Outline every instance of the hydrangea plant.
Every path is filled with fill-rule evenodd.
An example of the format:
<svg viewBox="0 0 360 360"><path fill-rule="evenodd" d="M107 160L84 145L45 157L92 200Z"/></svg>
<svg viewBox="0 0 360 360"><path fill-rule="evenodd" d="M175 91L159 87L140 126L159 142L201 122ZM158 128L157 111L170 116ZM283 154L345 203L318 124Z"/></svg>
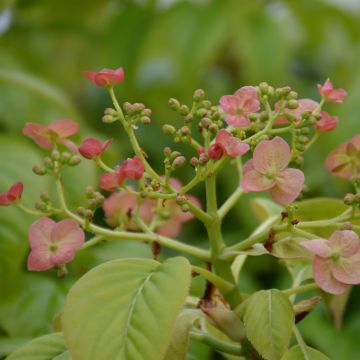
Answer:
<svg viewBox="0 0 360 360"><path fill-rule="evenodd" d="M355 193L346 194L342 205L340 200L328 199L302 200L306 191L305 178L302 170L303 156L323 133L336 129L338 118L327 113L323 108L329 102L342 103L346 96L345 89L335 89L329 79L322 85L318 85L320 100L298 99L298 94L289 87L274 88L266 83L255 86L243 86L232 95L222 96L217 106L205 98L204 90L196 90L190 108L175 99L169 99L169 106L184 120L180 128L168 123L162 129L175 143L188 145L194 153L190 159L170 147L164 148L163 172L157 173L136 135L137 127L151 124L151 110L141 103L125 103L121 106L115 94L114 87L125 80L123 68L86 72L86 77L97 86L109 92L114 107L106 109L102 119L105 124L118 122L127 135L133 150L131 157L113 167L104 162L102 156L112 144L110 139L85 138L78 146L70 139L79 129L78 123L69 119L57 120L47 126L31 123L25 125L23 133L48 152L42 165L34 165L33 172L40 176L50 176L56 184L57 196L54 201L43 194L33 210L20 202L24 186L18 182L0 196L0 206L16 205L30 215L40 217L29 228L30 251L27 264L29 271L55 271L62 277L72 270L70 265L77 253L109 241L140 241L150 245L154 258L115 259L97 266L82 276L70 289L60 316L61 331L35 339L10 355L9 359L33 359L37 351L50 358L86 360L111 359L138 360L185 360L190 338L208 345L225 356L241 359L289 360L294 359L328 359L326 355L306 345L296 325L314 309L319 300L341 295L347 288L360 283L359 205L360 201L360 134L331 152L325 162L326 169L333 175L351 182ZM287 289L265 289L251 293L240 292L241 272L250 256L273 256L292 274L293 283ZM231 245L223 242L222 221L240 198L249 193L268 193L272 200L261 201L256 197L257 205L267 215L251 235ZM99 177L99 189L84 188L88 200L74 211L68 205L62 177L64 168L77 166L82 158L96 163L102 173ZM177 240L183 224L193 219L200 221L207 233L209 245L205 248ZM230 171L239 178L238 185L226 201L219 205L217 197L217 177L221 171ZM338 206L332 218L307 219L306 209L315 205ZM199 298L190 295L190 286L194 276L201 276L205 281L204 295ZM193 168L193 178L185 184L176 179L177 170L187 165ZM201 184L205 186L206 199L197 199L191 192ZM173 249L179 256L158 259L162 248ZM104 214L105 222L97 223L94 214ZM306 299L296 301L299 293Z"/></svg>

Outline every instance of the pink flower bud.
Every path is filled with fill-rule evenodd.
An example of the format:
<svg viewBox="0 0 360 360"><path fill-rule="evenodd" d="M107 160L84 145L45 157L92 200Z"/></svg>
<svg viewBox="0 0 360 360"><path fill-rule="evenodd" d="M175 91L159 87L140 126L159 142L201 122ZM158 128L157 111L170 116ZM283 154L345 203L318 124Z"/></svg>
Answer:
<svg viewBox="0 0 360 360"><path fill-rule="evenodd" d="M344 292L349 285L360 284L360 241L358 236L354 231L348 230L338 230L333 233L329 240L321 239L302 241L301 245L305 247L315 254L312 265L314 279L318 286L325 291L332 294L340 294Z"/></svg>
<svg viewBox="0 0 360 360"><path fill-rule="evenodd" d="M123 69L121 67L115 70L105 68L98 72L88 71L85 72L85 75L87 79L88 79L95 84L100 87L111 86L115 85L125 80L125 75Z"/></svg>
<svg viewBox="0 0 360 360"><path fill-rule="evenodd" d="M329 102L340 103L342 103L346 96L347 96L347 92L343 89L342 88L336 89L333 88L333 84L331 82L329 78L328 78L323 85L319 84L318 85L318 90L321 96L325 97Z"/></svg>
<svg viewBox="0 0 360 360"><path fill-rule="evenodd" d="M224 151L222 146L220 144L214 143L209 147L208 154L209 157L215 160L219 160L224 155Z"/></svg>
<svg viewBox="0 0 360 360"><path fill-rule="evenodd" d="M3 193L0 193L0 206L8 206L20 200L23 192L23 183L19 182L12 185L9 190Z"/></svg>
<svg viewBox="0 0 360 360"><path fill-rule="evenodd" d="M123 163L122 168L123 173L125 177L129 179L138 180L142 177L144 172L144 168L141 160L138 156L134 156L132 159L128 159Z"/></svg>
<svg viewBox="0 0 360 360"><path fill-rule="evenodd" d="M27 266L30 271L42 271L63 265L73 260L75 256L76 251L82 247L85 237L84 232L76 222L70 219L63 220L57 223L47 217L43 217L31 225L29 232L29 240L31 248L27 263Z"/></svg>
<svg viewBox="0 0 360 360"><path fill-rule="evenodd" d="M251 123L247 116L260 110L260 104L257 93L256 88L251 86L245 86L236 91L234 95L226 95L221 97L220 101L220 105L227 115L226 114L225 120L228 124L237 127L246 127Z"/></svg>
<svg viewBox="0 0 360 360"><path fill-rule="evenodd" d="M42 148L49 150L53 149L55 144L61 144L67 146L71 151L77 152L77 148L75 144L67 138L77 133L79 129L79 125L72 120L65 119L61 119L54 122L47 126L41 124L33 123L26 123L22 133L30 138L38 145Z"/></svg>
<svg viewBox="0 0 360 360"><path fill-rule="evenodd" d="M276 201L284 205L293 202L299 194L304 183L304 174L298 169L287 168L290 161L291 155L290 148L286 141L279 137L275 137L274 139L261 141L255 148L252 159L245 163L243 170L244 175L241 181L241 187L247 192L258 192L269 191L271 197Z"/></svg>
<svg viewBox="0 0 360 360"><path fill-rule="evenodd" d="M100 179L99 184L100 188L101 188L108 191L115 191L118 189L119 185L121 185L125 179L125 175L122 167L121 166L117 166L114 172L107 173L100 175Z"/></svg>
<svg viewBox="0 0 360 360"><path fill-rule="evenodd" d="M86 138L78 149L79 153L84 157L87 159L92 159L97 157L101 155L107 148L110 144L112 140L106 140L102 145L101 143L98 139L94 138Z"/></svg>

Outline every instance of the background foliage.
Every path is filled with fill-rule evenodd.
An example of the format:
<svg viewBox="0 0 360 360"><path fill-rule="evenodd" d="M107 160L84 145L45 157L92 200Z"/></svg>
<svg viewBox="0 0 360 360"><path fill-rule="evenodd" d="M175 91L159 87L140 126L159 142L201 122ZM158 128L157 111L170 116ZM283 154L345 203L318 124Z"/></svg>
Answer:
<svg viewBox="0 0 360 360"><path fill-rule="evenodd" d="M349 95L343 106L334 106L330 109L341 118L337 131L325 135L306 158L305 171L311 196L342 196L347 190L346 184L326 173L322 165L327 152L359 131L360 93L360 6L356 0L202 0L194 1L158 0L105 0L84 1L42 0L1 0L0 8L0 191L4 190L16 180L25 182L25 202L31 206L49 181L31 174L31 168L43 154L20 133L26 121L47 123L57 118L72 118L82 124L82 135L95 135L104 138L117 136L107 160L114 164L131 154L127 141L116 125L103 126L100 119L104 108L111 104L105 92L84 80L83 70L124 66L127 79L118 90L121 99L132 102L141 101L153 109L153 126L139 131L139 139L154 163L160 168L163 147L170 144L161 133L162 123L178 121L167 105L168 97L176 97L185 102L190 102L193 90L202 86L215 104L221 95L231 93L244 84L255 85L264 80L275 86L291 85L303 97L317 97L315 84L330 76L335 84L348 89ZM65 294L74 280L96 264L112 258L134 256L151 257L149 248L141 244L115 242L91 251L80 253L71 269L71 276L63 280L57 279L55 273L31 274L26 272L25 261L28 251L26 231L32 220L13 208L0 208L0 357L30 338L53 331L53 319L62 306ZM301 326L308 344L320 349L335 359L360 358L358 335L360 330L359 289L351 294L340 337L321 305ZM250 261L240 286L246 291L287 285L289 276L273 259L262 257ZM249 200L248 196L232 212L224 225L226 239L229 244L247 235L257 222L255 213L248 211ZM67 175L67 187L72 193L73 207L80 203L85 185L96 183L96 170L85 161L78 177L73 169ZM186 242L203 243L206 239L202 228L193 222L185 228L181 237ZM189 359L217 359L206 346L192 343ZM224 198L237 185L230 175L220 178L220 198ZM189 179L191 170L185 169L178 175L184 180ZM201 294L202 286L200 281L193 289L194 294ZM202 197L202 189L196 188L196 195Z"/></svg>

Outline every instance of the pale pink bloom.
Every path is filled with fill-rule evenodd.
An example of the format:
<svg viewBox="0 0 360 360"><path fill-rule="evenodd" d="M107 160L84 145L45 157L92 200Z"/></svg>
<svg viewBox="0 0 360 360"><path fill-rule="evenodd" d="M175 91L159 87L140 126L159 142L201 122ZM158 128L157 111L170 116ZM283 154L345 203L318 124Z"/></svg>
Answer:
<svg viewBox="0 0 360 360"><path fill-rule="evenodd" d="M314 279L318 286L325 291L332 294L340 294L344 292L349 285L360 284L360 241L358 236L354 231L346 230L341 231L335 231L331 236L329 240L321 239L302 241L301 244L315 254L312 265Z"/></svg>
<svg viewBox="0 0 360 360"><path fill-rule="evenodd" d="M133 158L128 158L130 159L125 160L122 166L122 170L124 174L125 177L129 179L138 180L143 176L144 171L144 167L141 160L138 156L134 156Z"/></svg>
<svg viewBox="0 0 360 360"><path fill-rule="evenodd" d="M8 206L20 200L23 192L23 184L20 182L18 182L14 184L5 192L0 194L0 206Z"/></svg>
<svg viewBox="0 0 360 360"><path fill-rule="evenodd" d="M247 192L258 192L269 191L270 195L273 199L281 204L288 204L292 202L296 199L300 192L304 183L304 176L303 172L297 169L287 168L290 161L291 155L290 148L286 141L279 137L275 137L274 139L261 141L256 147L253 154L253 158L245 163L243 171L243 176L240 186Z"/></svg>
<svg viewBox="0 0 360 360"><path fill-rule="evenodd" d="M360 133L354 137L348 142L342 144L331 152L326 159L325 164L325 168L335 176L345 179L350 180L360 175Z"/></svg>
<svg viewBox="0 0 360 360"><path fill-rule="evenodd" d="M109 196L105 201L103 205L107 223L111 226L115 227L121 223L129 230L137 230L140 228L131 216L136 207L137 201L137 195L129 194L124 189ZM164 200L162 203L159 225L157 226L155 232L161 235L173 237L178 235L180 233L182 224L192 219L193 215L189 212L183 212L175 200L171 199L172 200ZM145 199L139 209L141 218L146 224L150 224L154 216L157 206L157 200L151 199ZM174 189L178 190L183 186L177 179L171 178L170 180L170 184ZM187 198L200 208L201 205L197 198L191 195L187 195Z"/></svg>
<svg viewBox="0 0 360 360"><path fill-rule="evenodd" d="M73 260L75 256L76 251L80 249L84 242L85 237L84 232L74 220L68 219L63 220L57 223L47 217L43 217L32 224L29 230L29 240L31 248L27 263L28 270L35 271L44 271L60 265L63 265Z"/></svg>
<svg viewBox="0 0 360 360"><path fill-rule="evenodd" d="M239 139L235 137L230 135L225 129L221 129L216 136L215 143L211 145L208 151L209 157L213 159L218 160L224 155L230 157L228 158L233 158L238 156L242 156L244 154L250 149L249 145L244 143Z"/></svg>
<svg viewBox="0 0 360 360"><path fill-rule="evenodd" d="M328 78L323 85L319 84L317 85L320 95L324 97L330 102L338 103L342 103L346 96L347 96L347 92L343 89L342 88L336 89L333 88L333 84L331 82L329 78Z"/></svg>
<svg viewBox="0 0 360 360"><path fill-rule="evenodd" d="M123 68L119 68L114 70L105 68L98 72L90 71L86 71L85 74L86 78L93 82L95 84L100 87L111 86L115 85L125 80L125 76Z"/></svg>
<svg viewBox="0 0 360 360"><path fill-rule="evenodd" d="M41 124L35 123L26 123L22 133L30 138L38 145L42 148L50 150L53 149L55 144L62 144L68 147L71 151L77 152L77 148L75 144L67 138L77 133L79 129L79 124L71 120L65 119L61 119L55 121L47 126Z"/></svg>
<svg viewBox="0 0 360 360"><path fill-rule="evenodd" d="M126 177L125 176L122 166L117 166L113 172L111 172L100 175L100 179L99 184L100 188L101 188L108 191L116 191L118 188L124 181Z"/></svg>
<svg viewBox="0 0 360 360"><path fill-rule="evenodd" d="M87 159L92 159L100 156L107 149L110 144L112 140L106 140L102 145L101 143L98 139L94 138L86 138L78 149L79 153L84 157Z"/></svg>
<svg viewBox="0 0 360 360"><path fill-rule="evenodd" d="M251 86L245 86L237 90L234 95L225 95L220 98L220 105L227 115L226 114L225 120L228 124L237 127L246 127L251 123L247 116L260 110L260 102L257 93L256 88Z"/></svg>
<svg viewBox="0 0 360 360"><path fill-rule="evenodd" d="M288 115L293 117L295 122L300 121L301 117L304 112L309 111L311 112L315 110L315 108L320 104L312 99L308 99L304 98L306 99L299 99L298 102L298 107L295 109L289 109L285 108L283 111L283 115ZM286 116L283 116L278 118L275 122L276 125L284 125L289 123L289 122ZM284 100L281 100L275 104L274 109L276 111L278 111L280 105L283 104Z"/></svg>
<svg viewBox="0 0 360 360"><path fill-rule="evenodd" d="M327 112L323 111L321 111L320 116L321 114L321 119L314 124L314 127L320 131L323 132L327 132L332 130L335 129L338 123L338 117L329 115Z"/></svg>

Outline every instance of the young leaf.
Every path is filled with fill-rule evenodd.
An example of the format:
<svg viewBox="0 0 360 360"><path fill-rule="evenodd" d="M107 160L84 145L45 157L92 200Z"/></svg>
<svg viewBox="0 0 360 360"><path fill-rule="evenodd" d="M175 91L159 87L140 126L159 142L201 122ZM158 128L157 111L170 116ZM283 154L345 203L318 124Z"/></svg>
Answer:
<svg viewBox="0 0 360 360"><path fill-rule="evenodd" d="M294 346L285 353L281 360L330 360L329 358L319 351L307 346L303 351L300 346L296 345L297 346ZM303 352L305 351L306 353Z"/></svg>
<svg viewBox="0 0 360 360"><path fill-rule="evenodd" d="M60 357L65 353L67 353L65 345L64 338L62 333L52 333L35 339L29 342L8 356L6 360L33 360L66 359L71 359L68 357Z"/></svg>
<svg viewBox="0 0 360 360"><path fill-rule="evenodd" d="M151 359L163 359L165 355L177 317L188 293L191 277L191 270L189 262L184 258L178 257L167 260L163 263L148 259L119 259L107 262L93 269L83 276L71 289L66 300L63 315L63 328L66 340L71 356L78 360L119 359L129 360L146 358Z"/></svg>
<svg viewBox="0 0 360 360"><path fill-rule="evenodd" d="M276 360L280 359L287 349L292 335L292 328L294 324L294 311L291 304L286 296L280 291L275 288L270 290L264 290L254 293L248 300L243 318L248 338L256 350L267 360Z"/></svg>

